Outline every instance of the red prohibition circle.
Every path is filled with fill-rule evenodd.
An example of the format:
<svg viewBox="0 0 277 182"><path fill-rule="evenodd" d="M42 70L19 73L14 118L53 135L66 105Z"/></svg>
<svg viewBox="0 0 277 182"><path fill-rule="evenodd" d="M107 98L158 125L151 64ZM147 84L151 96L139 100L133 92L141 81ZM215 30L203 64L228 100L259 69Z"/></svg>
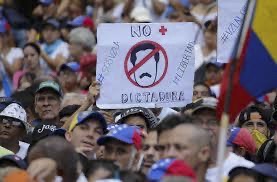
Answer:
<svg viewBox="0 0 277 182"><path fill-rule="evenodd" d="M150 88L155 86L161 82L165 76L168 68L168 58L167 54L165 50L161 45L156 42L148 40L143 40L145 41L141 41L132 46L128 52L125 58L124 65L124 67L125 73L129 81L136 86L143 88ZM128 66L128 62L130 58L131 53L135 47L136 48L139 45L145 43L149 43L155 46L156 49L158 49L158 51L161 51L164 57L165 63L165 67L162 75L159 80L158 80L152 84L147 86L141 86L136 83L131 77L132 74L129 74ZM134 68L136 66L135 64Z"/></svg>

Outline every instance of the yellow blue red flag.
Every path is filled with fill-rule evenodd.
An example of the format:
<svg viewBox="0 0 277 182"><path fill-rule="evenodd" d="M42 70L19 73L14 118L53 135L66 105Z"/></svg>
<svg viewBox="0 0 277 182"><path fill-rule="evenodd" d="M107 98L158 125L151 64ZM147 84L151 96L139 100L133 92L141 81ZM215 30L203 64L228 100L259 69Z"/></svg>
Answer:
<svg viewBox="0 0 277 182"><path fill-rule="evenodd" d="M247 13L253 12L248 20L246 16L245 21L252 21L252 23L244 22L241 35L236 46L240 46L238 42L243 42L241 51L237 48L239 52L238 61L236 65L231 87L232 87L231 94L229 114L231 123L233 121L238 113L253 100L276 88L277 88L277 32L276 34L277 26L277 0L250 0L251 4L255 1L254 6L247 8ZM222 82L220 98L219 97L218 111L219 117L223 111L223 108L228 87L228 82L231 66L229 65L225 73L226 74Z"/></svg>

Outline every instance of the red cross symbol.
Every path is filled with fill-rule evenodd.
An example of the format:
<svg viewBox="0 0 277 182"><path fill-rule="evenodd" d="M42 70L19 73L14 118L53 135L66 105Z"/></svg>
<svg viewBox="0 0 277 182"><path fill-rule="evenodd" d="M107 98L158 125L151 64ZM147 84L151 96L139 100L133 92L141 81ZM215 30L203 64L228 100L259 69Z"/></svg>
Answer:
<svg viewBox="0 0 277 182"><path fill-rule="evenodd" d="M161 26L160 30L159 28L159 32L163 35L165 35L166 31L167 33L167 28L164 27L164 26Z"/></svg>

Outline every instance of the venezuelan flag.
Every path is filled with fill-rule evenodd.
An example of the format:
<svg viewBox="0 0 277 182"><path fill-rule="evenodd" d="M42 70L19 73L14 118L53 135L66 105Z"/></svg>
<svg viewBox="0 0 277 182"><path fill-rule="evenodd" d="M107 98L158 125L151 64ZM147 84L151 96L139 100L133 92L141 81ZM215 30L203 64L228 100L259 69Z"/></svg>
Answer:
<svg viewBox="0 0 277 182"><path fill-rule="evenodd" d="M68 131L71 132L78 123L78 114L76 113L73 117L73 118L70 124Z"/></svg>
<svg viewBox="0 0 277 182"><path fill-rule="evenodd" d="M229 111L230 121L233 122L237 114L253 100L274 89L277 88L277 15L277 0L252 0L252 4L255 1L252 11L254 12L250 19L251 23L244 25L240 38L240 42L243 41L243 45L238 57L238 61L235 68L233 80L232 79L231 99L229 105L230 106ZM228 82L232 62L227 68L221 87L221 91L219 99L218 110L218 116L220 116L223 111L223 107L225 102L225 98L228 87ZM249 12L251 9L247 8Z"/></svg>

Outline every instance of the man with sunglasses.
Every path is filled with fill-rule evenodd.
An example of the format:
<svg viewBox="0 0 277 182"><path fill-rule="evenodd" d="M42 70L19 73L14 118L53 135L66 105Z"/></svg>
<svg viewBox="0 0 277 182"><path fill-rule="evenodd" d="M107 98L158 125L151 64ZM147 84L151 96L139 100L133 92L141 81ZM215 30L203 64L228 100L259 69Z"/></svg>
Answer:
<svg viewBox="0 0 277 182"><path fill-rule="evenodd" d="M0 146L5 148L11 151L17 155L22 158L25 158L27 152L28 146L27 144L20 141L27 133L29 130L29 126L27 122L27 116L25 111L22 106L17 103L11 103L1 112L0 113Z"/></svg>

